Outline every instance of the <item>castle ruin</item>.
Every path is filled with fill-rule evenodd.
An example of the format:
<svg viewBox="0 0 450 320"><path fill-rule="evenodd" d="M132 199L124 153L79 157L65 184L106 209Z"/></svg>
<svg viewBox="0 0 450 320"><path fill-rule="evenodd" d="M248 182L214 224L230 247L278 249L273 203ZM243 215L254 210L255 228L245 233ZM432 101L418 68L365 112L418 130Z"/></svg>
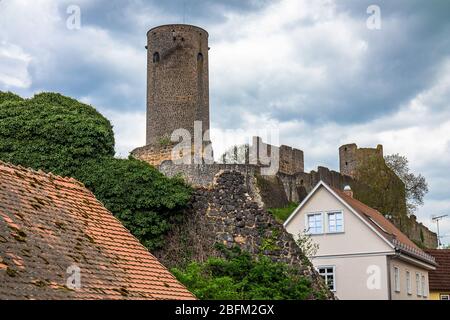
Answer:
<svg viewBox="0 0 450 320"><path fill-rule="evenodd" d="M200 151L192 143L191 152L192 158L197 153L203 154L210 145L208 130L210 126L209 117L208 34L204 29L195 26L175 24L161 26L151 29L147 34L147 50L148 54L147 65L147 122L146 145L131 151L132 156L158 167L160 171L168 176L181 175L195 187L210 188L214 185L216 177L226 171L238 172L244 176L252 197L263 207L282 207L290 202L301 202L320 180L340 189L349 184L355 191L355 195L373 206L363 195L374 193L368 183L358 180L356 173L358 168L374 158L384 164L383 148L380 144L375 148L360 148L355 144L342 145L339 149L340 173L320 166L316 171L304 172L304 154L302 150L283 145L279 147L264 143L260 137L254 137L245 159L245 163L211 163L175 164L172 160L174 147L178 141L172 141L171 136L174 131L181 128L186 130L193 138L196 133L194 123L200 121L202 125ZM436 235L414 219L409 218L392 222L415 241L432 248L437 246ZM268 164L260 157L265 151L268 158L275 152L278 156L278 171L272 175L265 175L263 170ZM397 185L402 191L391 200L400 203L405 202L403 183L395 176ZM406 214L402 206L393 208L391 214L398 217Z"/></svg>

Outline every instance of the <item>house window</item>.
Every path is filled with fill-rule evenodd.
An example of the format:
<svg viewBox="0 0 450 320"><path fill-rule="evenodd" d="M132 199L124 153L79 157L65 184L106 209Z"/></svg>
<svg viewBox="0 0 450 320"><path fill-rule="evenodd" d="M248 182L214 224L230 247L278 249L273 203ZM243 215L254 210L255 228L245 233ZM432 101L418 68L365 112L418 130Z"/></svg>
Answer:
<svg viewBox="0 0 450 320"><path fill-rule="evenodd" d="M418 273L416 273L416 292L417 296L421 296L420 279L420 274Z"/></svg>
<svg viewBox="0 0 450 320"><path fill-rule="evenodd" d="M421 277L421 289L422 295L423 297L427 297L426 290L425 277L423 274Z"/></svg>
<svg viewBox="0 0 450 320"><path fill-rule="evenodd" d="M320 213L316 214L308 214L307 217L307 231L311 234L319 234L323 233L323 222L322 215L323 214Z"/></svg>
<svg viewBox="0 0 450 320"><path fill-rule="evenodd" d="M336 278L335 271L335 267L333 266L322 266L317 269L319 274L324 280L327 285L331 291L335 292L336 290L336 284L335 282Z"/></svg>
<svg viewBox="0 0 450 320"><path fill-rule="evenodd" d="M445 294L441 294L440 296L440 300L443 300L450 301L450 295Z"/></svg>
<svg viewBox="0 0 450 320"><path fill-rule="evenodd" d="M332 233L335 232L343 232L343 213L341 212L331 212L333 213L328 213L328 231Z"/></svg>
<svg viewBox="0 0 450 320"><path fill-rule="evenodd" d="M398 267L394 267L394 287L396 292L400 292L400 271Z"/></svg>
<svg viewBox="0 0 450 320"><path fill-rule="evenodd" d="M408 295L412 295L411 280L411 275L410 271L406 271L406 279L407 293Z"/></svg>

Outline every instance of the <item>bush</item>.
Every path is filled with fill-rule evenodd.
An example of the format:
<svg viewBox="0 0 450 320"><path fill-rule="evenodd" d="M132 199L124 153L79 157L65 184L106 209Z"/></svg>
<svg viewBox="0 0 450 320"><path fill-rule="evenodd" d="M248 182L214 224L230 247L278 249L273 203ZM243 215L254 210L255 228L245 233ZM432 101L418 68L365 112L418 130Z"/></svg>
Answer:
<svg viewBox="0 0 450 320"><path fill-rule="evenodd" d="M0 119L0 158L4 161L65 176L72 176L75 169L82 167L85 162L100 157L114 155L114 136L110 122L92 107L67 97L53 93L45 93L39 94L30 99L23 99L13 94L3 92L0 96Z"/></svg>
<svg viewBox="0 0 450 320"><path fill-rule="evenodd" d="M80 170L76 174L76 178L83 182L96 196L130 231L134 235L149 249L159 248L163 243L164 235L180 215L182 207L186 204L190 197L190 188L180 179L166 177L153 167L146 163L135 159L117 159L105 157L105 158L89 162Z"/></svg>
<svg viewBox="0 0 450 320"><path fill-rule="evenodd" d="M175 268L171 271L177 278L181 282L200 299L209 300L229 299L236 300L283 300L290 299L301 300L313 298L324 298L323 294L316 293L311 286L311 282L297 271L286 264L272 261L268 258L263 256L258 259L252 258L250 254L242 251L238 248L226 249L221 245L220 249L224 254L225 258L210 258L204 263L193 262L183 270Z"/></svg>
<svg viewBox="0 0 450 320"><path fill-rule="evenodd" d="M1 104L5 102L12 102L23 101L23 99L19 96L13 93L9 92L4 92L0 91L0 104Z"/></svg>

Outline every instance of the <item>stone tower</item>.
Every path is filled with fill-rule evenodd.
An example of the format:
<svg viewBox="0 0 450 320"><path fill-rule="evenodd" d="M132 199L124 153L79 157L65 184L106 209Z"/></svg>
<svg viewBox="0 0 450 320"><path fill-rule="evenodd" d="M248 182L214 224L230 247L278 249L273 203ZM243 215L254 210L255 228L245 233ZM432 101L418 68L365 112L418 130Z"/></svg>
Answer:
<svg viewBox="0 0 450 320"><path fill-rule="evenodd" d="M339 149L340 171L341 174L349 176L355 178L356 169L359 165L364 164L364 161L369 159L372 157L378 157L383 159L383 146L378 144L377 148L360 148L355 144L348 144L340 147Z"/></svg>
<svg viewBox="0 0 450 320"><path fill-rule="evenodd" d="M202 121L203 132L209 129L209 87L208 64L208 32L196 26L175 24L156 27L148 31L147 36L148 41L147 48L148 54L147 81L147 124L146 145L154 145L170 137L173 131L180 128L189 130L193 138L194 126L194 121Z"/></svg>
<svg viewBox="0 0 450 320"><path fill-rule="evenodd" d="M155 27L149 30L147 34L147 107L146 140L146 146L133 150L132 155L153 165L159 165L165 160L173 160L172 150L176 142L171 142L170 139L173 132L178 129L187 129L191 135L192 157L195 152L205 154L206 146L210 146L209 136L202 142L206 131L210 129L209 112L208 32L199 27L182 24L172 24ZM201 121L201 136L197 133L196 142L201 143L194 148L194 125L195 121Z"/></svg>

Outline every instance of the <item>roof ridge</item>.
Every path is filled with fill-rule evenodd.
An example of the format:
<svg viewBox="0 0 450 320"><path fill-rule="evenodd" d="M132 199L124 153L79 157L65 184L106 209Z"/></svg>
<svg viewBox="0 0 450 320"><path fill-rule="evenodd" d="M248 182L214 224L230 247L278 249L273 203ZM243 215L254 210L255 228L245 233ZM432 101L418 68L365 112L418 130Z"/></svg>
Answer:
<svg viewBox="0 0 450 320"><path fill-rule="evenodd" d="M72 177L65 177L55 174L51 172L46 172L41 169L36 170L30 167L25 167L21 165L17 165L0 160L0 170L2 166L18 171L25 172L31 174L40 178L47 178L51 180L55 180L65 182L71 183L78 186L79 187L85 188L85 185L81 182Z"/></svg>

